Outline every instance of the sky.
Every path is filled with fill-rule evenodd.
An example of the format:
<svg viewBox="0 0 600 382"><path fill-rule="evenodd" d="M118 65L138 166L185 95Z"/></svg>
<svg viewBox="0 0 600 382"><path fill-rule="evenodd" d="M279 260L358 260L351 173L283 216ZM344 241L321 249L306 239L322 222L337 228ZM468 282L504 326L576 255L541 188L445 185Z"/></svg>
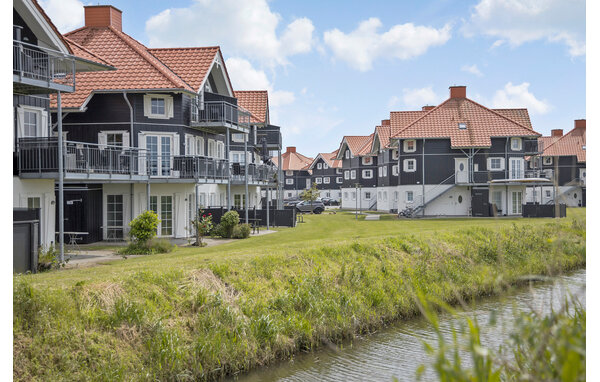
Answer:
<svg viewBox="0 0 600 382"><path fill-rule="evenodd" d="M281 125L284 146L296 146L299 152L310 157L337 149L344 135L368 135L393 110L420 110L423 105L436 105L448 98L448 86L467 85L467 97L490 108L528 107L534 129L545 136L553 129L571 130L574 120L586 118L585 100L586 90L586 6L584 0L564 0L382 1L202 0L85 2L77 0L38 0L62 33L83 26L83 5L110 4L123 11L123 31L149 47L221 46L231 80L236 90L268 89L272 124Z"/></svg>

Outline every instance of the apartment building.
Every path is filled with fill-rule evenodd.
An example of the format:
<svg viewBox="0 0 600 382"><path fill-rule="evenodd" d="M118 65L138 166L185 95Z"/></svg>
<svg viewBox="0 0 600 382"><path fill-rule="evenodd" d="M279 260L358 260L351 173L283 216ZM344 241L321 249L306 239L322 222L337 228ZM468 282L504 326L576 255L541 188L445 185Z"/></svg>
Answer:
<svg viewBox="0 0 600 382"><path fill-rule="evenodd" d="M342 161L337 159L337 150L330 153L318 153L308 169L312 172L311 178L311 182L315 184L320 193L320 197L332 198L341 203L342 195L341 187L343 183L343 178Z"/></svg>
<svg viewBox="0 0 600 382"><path fill-rule="evenodd" d="M286 152L281 155L281 166L279 166L280 160L276 157L272 157L272 161L283 173L283 187L283 199L292 199L299 198L301 193L305 190L310 188L312 184L310 166L313 162L313 158L305 156L297 152L296 147L292 146L286 147Z"/></svg>
<svg viewBox="0 0 600 382"><path fill-rule="evenodd" d="M342 208L369 210L377 209L377 156L371 153L371 149L373 142L374 134L366 136L344 136L340 145L336 159L342 160L343 181L341 190L342 192Z"/></svg>

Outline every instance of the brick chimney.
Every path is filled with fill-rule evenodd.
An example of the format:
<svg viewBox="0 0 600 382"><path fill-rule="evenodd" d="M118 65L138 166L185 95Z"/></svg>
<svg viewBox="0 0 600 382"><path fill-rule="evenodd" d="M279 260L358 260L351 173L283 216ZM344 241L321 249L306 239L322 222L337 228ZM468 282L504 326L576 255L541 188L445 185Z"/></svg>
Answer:
<svg viewBox="0 0 600 382"><path fill-rule="evenodd" d="M435 106L431 106L427 105L422 107L422 111L429 111L435 108Z"/></svg>
<svg viewBox="0 0 600 382"><path fill-rule="evenodd" d="M574 127L577 128L581 128L585 129L586 127L586 120L584 119L574 120Z"/></svg>
<svg viewBox="0 0 600 382"><path fill-rule="evenodd" d="M450 91L450 98L466 98L466 86L451 86L449 87Z"/></svg>
<svg viewBox="0 0 600 382"><path fill-rule="evenodd" d="M295 153L296 151L296 147L294 146L288 146L286 149L286 153Z"/></svg>
<svg viewBox="0 0 600 382"><path fill-rule="evenodd" d="M381 126L390 126L390 120L388 119L384 120L381 121Z"/></svg>
<svg viewBox="0 0 600 382"><path fill-rule="evenodd" d="M85 27L106 27L111 26L117 30L122 32L122 11L111 5L92 5L88 6L84 6L85 20Z"/></svg>
<svg viewBox="0 0 600 382"><path fill-rule="evenodd" d="M563 129L552 129L551 132L551 136L554 137L559 137L563 136Z"/></svg>

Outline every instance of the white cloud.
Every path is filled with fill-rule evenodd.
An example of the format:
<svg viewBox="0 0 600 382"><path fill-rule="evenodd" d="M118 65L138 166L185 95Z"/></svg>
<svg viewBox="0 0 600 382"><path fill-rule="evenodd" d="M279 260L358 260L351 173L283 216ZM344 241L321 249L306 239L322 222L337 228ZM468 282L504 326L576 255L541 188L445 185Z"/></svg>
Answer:
<svg viewBox="0 0 600 382"><path fill-rule="evenodd" d="M273 12L266 0L196 0L188 8L169 8L146 20L146 32L149 37L149 45L154 47L222 45L229 55L242 55L259 61L267 65L287 64L289 56L311 51L314 44L313 36L314 26L308 18L299 18L288 24L279 36L276 31L281 18L279 14Z"/></svg>
<svg viewBox="0 0 600 382"><path fill-rule="evenodd" d="M545 100L538 100L529 90L530 83L524 82L519 85L514 85L510 82L508 82L503 89L498 90L494 95L492 102L492 108L527 108L531 114L546 114L551 108L550 104Z"/></svg>
<svg viewBox="0 0 600 382"><path fill-rule="evenodd" d="M295 101L295 97L294 93L290 91L277 90L269 92L269 107L277 107L291 104Z"/></svg>
<svg viewBox="0 0 600 382"><path fill-rule="evenodd" d="M402 100L405 107L412 108L416 108L420 109L422 106L429 105L436 105L441 102L442 98L434 92L431 86L413 89L404 88L403 93ZM399 101L398 97L395 98L397 103Z"/></svg>
<svg viewBox="0 0 600 382"><path fill-rule="evenodd" d="M463 65L461 69L461 70L475 75L482 78L483 74L479 69L476 64L472 64L474 65Z"/></svg>
<svg viewBox="0 0 600 382"><path fill-rule="evenodd" d="M513 47L532 41L543 40L565 44L571 56L579 56L584 55L586 50L585 33L585 0L481 0L474 8L469 21L463 28L463 32L468 36L480 33L497 38L491 48L497 47L506 41Z"/></svg>
<svg viewBox="0 0 600 382"><path fill-rule="evenodd" d="M361 71L369 71L372 67L373 61L380 58L393 58L404 60L424 54L430 47L444 44L450 39L450 24L438 29L432 27L420 26L409 23L395 25L382 34L377 32L382 26L382 22L377 18L371 18L361 22L355 30L349 33L345 33L337 29L329 30L324 33L324 42L332 50L335 57L346 62L352 67Z"/></svg>
<svg viewBox="0 0 600 382"><path fill-rule="evenodd" d="M39 3L44 10L61 33L65 33L80 27L84 25L84 4L78 0L40 0Z"/></svg>

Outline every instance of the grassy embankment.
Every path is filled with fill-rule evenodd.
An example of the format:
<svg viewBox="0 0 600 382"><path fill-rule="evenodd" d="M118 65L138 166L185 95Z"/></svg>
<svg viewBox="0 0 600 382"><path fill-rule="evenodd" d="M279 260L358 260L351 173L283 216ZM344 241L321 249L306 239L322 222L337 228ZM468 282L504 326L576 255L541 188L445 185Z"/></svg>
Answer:
<svg viewBox="0 0 600 382"><path fill-rule="evenodd" d="M15 277L14 296L14 375L16 380L186 380L211 379L287 357L300 350L315 348L328 341L336 342L418 312L412 293L415 287L448 302L495 292L529 274L549 274L585 265L585 210L569 210L570 218L555 222L550 219L462 219L398 221L355 221L353 216L346 214L311 216L297 228L210 248L181 248L173 253L120 261L92 268Z"/></svg>

